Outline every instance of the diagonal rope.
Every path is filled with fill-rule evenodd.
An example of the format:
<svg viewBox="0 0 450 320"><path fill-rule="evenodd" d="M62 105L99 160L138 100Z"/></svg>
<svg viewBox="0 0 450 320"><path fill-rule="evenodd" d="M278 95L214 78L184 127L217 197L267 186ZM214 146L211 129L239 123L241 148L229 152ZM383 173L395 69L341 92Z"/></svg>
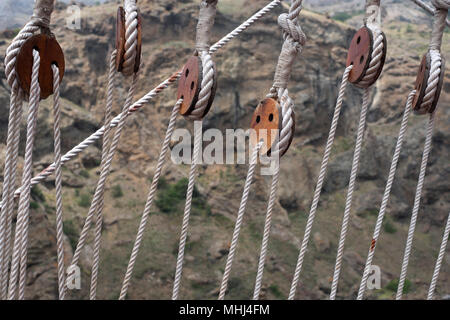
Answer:
<svg viewBox="0 0 450 320"><path fill-rule="evenodd" d="M170 141L175 127L176 120L181 104L184 100L180 99L176 103L173 108L170 118L166 133L155 170L150 189L141 219L139 227L127 268L126 274L125 274L119 298L121 300L125 299L127 293L133 270L137 257L147 222L150 212L154 197L156 193L158 182L160 178L166 155L169 148Z"/></svg>
<svg viewBox="0 0 450 320"><path fill-rule="evenodd" d="M427 297L428 300L432 300L434 295L435 290L437 281L442 263L444 256L447 244L450 234L450 213L449 213L444 232L439 252L438 256L430 285Z"/></svg>
<svg viewBox="0 0 450 320"><path fill-rule="evenodd" d="M224 300L225 295L227 290L229 277L231 272L232 265L238 242L240 232L247 203L251 185L253 181L254 172L257 164L257 159L259 150L262 146L263 142L259 142L254 149L250 160L249 167L239 208L231 243L223 276L220 289L219 296L218 300Z"/></svg>
<svg viewBox="0 0 450 320"><path fill-rule="evenodd" d="M11 91L10 104L10 110L8 123L7 144L5 160L2 200L7 204L1 208L0 219L0 299L6 299L7 291L8 268L10 252L10 242L11 232L12 212L14 203L13 196L16 179L16 173L19 136L20 136L20 125L22 114L22 98L19 92L19 86L17 80L15 80Z"/></svg>
<svg viewBox="0 0 450 320"><path fill-rule="evenodd" d="M184 255L185 248L189 223L195 180L198 172L197 171L198 166L201 162L202 131L202 121L194 122L194 148L191 167L189 175L189 180L186 195L186 200L179 245L178 255L176 265L176 269L173 289L172 300L177 300L178 298L181 279L182 275Z"/></svg>
<svg viewBox="0 0 450 320"><path fill-rule="evenodd" d="M94 214L97 212L99 203L103 199L103 195L106 182L115 151L119 143L122 130L125 124L126 116L125 117L126 111L130 107L136 86L138 75L134 73L131 85L129 89L127 97L123 107L120 119L113 137L107 158L104 164L103 170L100 175L91 205L82 230L72 261L71 265L77 265L81 252L84 247Z"/></svg>
<svg viewBox="0 0 450 320"><path fill-rule="evenodd" d="M351 171L347 194L343 220L341 230L337 254L335 267L331 289L330 300L335 300L342 261L345 241L349 223L353 192L355 187L356 178L359 165L360 153L362 145L365 128L366 116L369 104L369 89L365 88L363 95L363 101L360 116L354 153L353 158Z"/></svg>
<svg viewBox="0 0 450 320"><path fill-rule="evenodd" d="M267 5L225 36L210 48L210 53L214 53L225 46L229 42L236 37L254 23L260 19L269 12L281 2L280 0L274 0ZM125 116L126 117L137 111L172 84L179 79L181 70L178 70L165 80L137 101L131 105ZM62 158L62 165L74 158L88 147L101 138L106 128L102 127L97 131L67 152ZM55 167L54 162L35 177L32 180L32 186L43 181L54 172ZM122 115L119 114L111 122L111 127L116 127ZM22 188L18 188L14 194L15 198L19 196ZM4 206L2 201L0 207Z"/></svg>
<svg viewBox="0 0 450 320"><path fill-rule="evenodd" d="M272 225L272 212L275 201L276 196L278 187L278 179L280 175L280 165L278 162L276 165L275 171L272 177L272 185L270 188L270 192L269 201L267 207L266 220L264 224L264 230L263 237L261 245L261 252L259 256L258 269L256 276L255 286L255 290L253 293L253 300L258 300L261 289L262 279L264 271L264 265L266 261L267 249L268 249L269 241L270 230Z"/></svg>
<svg viewBox="0 0 450 320"><path fill-rule="evenodd" d="M395 175L404 137L407 127L411 106L416 92L414 89L408 96L407 101L403 115L395 149L393 156L387 181L379 212L377 219L371 244L368 254L366 263L358 293L357 299L360 300L363 298L366 287L369 274L376 247L380 233L386 209L389 199L391 190Z"/></svg>
<svg viewBox="0 0 450 320"><path fill-rule="evenodd" d="M253 300L258 300L260 294L262 281L265 262L268 249L268 243L271 227L272 213L275 202L278 185L280 168L280 164L276 163L275 171L273 175L266 216L263 236L260 255L259 260L257 274L256 278L254 291Z"/></svg>
<svg viewBox="0 0 450 320"><path fill-rule="evenodd" d="M37 115L40 97L40 88L38 78L39 74L40 58L38 51L33 50L33 61L31 82L29 102L29 107L27 121L27 133L24 162L24 166L22 178L23 191L20 196L16 227L14 246L12 260L8 296L8 300L15 299L17 280L19 276L19 299L23 299L24 295L26 269L29 215L29 203L31 187L32 165L32 153L36 131Z"/></svg>
<svg viewBox="0 0 450 320"><path fill-rule="evenodd" d="M58 275L58 285L59 299L64 301L65 295L65 271L64 262L63 219L62 196L62 176L61 153L60 119L60 79L59 70L56 65L52 65L53 77L53 89L54 93L53 95L54 103L53 107L54 117L54 147L55 169L55 180L56 202L56 219L57 241L57 253Z"/></svg>
<svg viewBox="0 0 450 320"><path fill-rule="evenodd" d="M430 116L427 126L426 133L425 143L422 158L419 176L416 190L413 209L409 228L407 238L403 261L396 296L396 300L401 300L407 271L412 245L413 238L419 209L421 196L423 187L428 159L431 149L432 136L433 132L434 120L435 113L433 112Z"/></svg>
<svg viewBox="0 0 450 320"><path fill-rule="evenodd" d="M112 115L112 107L114 95L114 83L116 76L116 68L115 61L117 52L115 49L110 56L110 64L108 80L107 97L105 111L105 118L104 122L105 131L103 135L103 140L101 164L101 177L102 173L110 169L105 165L110 152L110 147L111 143L110 134ZM102 188L100 198L98 201L97 209L93 255L93 260L91 276L90 300L96 300L96 293L98 273L101 238L102 226L102 213L104 205L104 187Z"/></svg>
<svg viewBox="0 0 450 320"><path fill-rule="evenodd" d="M328 164L330 155L334 140L344 96L348 82L348 77L353 65L349 65L344 71L340 88L333 116L325 149L313 198L310 211L308 218L302 243L300 249L288 299L293 300L294 299L300 276L301 271L309 240L317 209Z"/></svg>

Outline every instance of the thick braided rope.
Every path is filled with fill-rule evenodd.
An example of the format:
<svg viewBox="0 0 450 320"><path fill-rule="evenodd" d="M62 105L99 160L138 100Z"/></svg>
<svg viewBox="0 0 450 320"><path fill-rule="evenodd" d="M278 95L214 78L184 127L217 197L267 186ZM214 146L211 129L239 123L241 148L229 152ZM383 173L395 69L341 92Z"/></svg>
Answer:
<svg viewBox="0 0 450 320"><path fill-rule="evenodd" d="M196 104L193 111L186 117L192 120L201 120L203 117L207 106L210 99L215 78L215 73L214 64L211 56L209 52L209 44L212 28L213 27L216 13L218 0L202 0L200 7L196 35L196 51L199 55L202 62L202 81L200 86L200 90Z"/></svg>
<svg viewBox="0 0 450 320"><path fill-rule="evenodd" d="M137 28L138 26L138 9L136 5L136 0L124 0L125 22L125 49L123 67L122 72L125 76L129 76L133 74L135 66L136 60L138 41L137 42L138 32Z"/></svg>
<svg viewBox="0 0 450 320"><path fill-rule="evenodd" d="M62 196L62 176L61 153L60 119L60 79L59 70L56 65L52 65L53 77L53 89L54 93L53 95L54 103L53 107L54 117L54 147L55 169L56 208L56 220L57 242L57 252L58 274L58 285L59 299L64 301L65 295L65 271L64 262L63 219Z"/></svg>
<svg viewBox="0 0 450 320"><path fill-rule="evenodd" d="M280 132L271 148L271 157L275 157L279 155L284 153L289 146L292 137L294 133L295 127L294 123L295 119L294 108L294 104L293 100L289 97L287 89L280 88L276 94L279 98L281 109L281 128ZM273 93L269 93L267 97L273 97Z"/></svg>
<svg viewBox="0 0 450 320"><path fill-rule="evenodd" d="M365 88L363 95L363 101L360 116L355 147L352 164L348 188L344 213L339 242L333 279L331 289L330 300L334 300L336 296L337 288L341 267L344 249L345 240L349 224L353 193L354 189L359 165L360 155L363 139L365 129L366 117L369 104L369 89Z"/></svg>
<svg viewBox="0 0 450 320"><path fill-rule="evenodd" d="M431 146L434 122L435 113L433 112L430 116L427 126L425 141L420 170L416 191L415 196L413 209L409 228L407 238L403 261L396 295L396 299L399 300L402 298L403 290L410 256L412 247L412 243L417 220L418 213L420 205L420 201L424 182L426 169L429 155L431 150Z"/></svg>
<svg viewBox="0 0 450 320"><path fill-rule="evenodd" d="M172 300L177 300L178 298L182 274L185 248L187 237L193 195L195 182L196 177L198 173L198 166L201 162L202 129L202 120L199 125L195 124L194 127L194 147L192 161L190 170L187 190L186 195L186 199L181 231L178 254L176 264L176 268L172 296Z"/></svg>
<svg viewBox="0 0 450 320"><path fill-rule="evenodd" d="M108 80L107 95L105 111L105 118L104 123L105 131L103 135L103 141L101 163L101 173L108 169L105 163L109 154L111 142L110 136L112 116L112 107L114 95L114 83L116 76L115 62L117 51L115 50L111 53ZM101 192L101 196L97 206L94 244L93 253L93 261L91 275L90 300L96 300L96 293L99 262L99 256L101 240L102 224L102 213L104 205L104 189L99 192Z"/></svg>
<svg viewBox="0 0 450 320"><path fill-rule="evenodd" d="M426 3L420 0L410 0L412 1L420 7L429 13L429 14L434 15L435 11L435 9L431 6L430 6ZM446 25L450 27L450 22L447 18L446 21Z"/></svg>
<svg viewBox="0 0 450 320"><path fill-rule="evenodd" d="M334 140L344 96L347 87L349 74L353 66L351 65L344 70L340 88L329 132L325 149L313 198L310 211L308 218L302 243L301 244L299 254L296 265L288 299L293 301L296 292L304 259L307 249L311 232L315 217L322 189L323 184L325 177L330 155Z"/></svg>
<svg viewBox="0 0 450 320"><path fill-rule="evenodd" d="M17 80L16 80L11 91L10 104L10 110L8 123L7 144L5 159L4 175L2 197L6 205L1 208L0 219L0 299L6 299L7 289L7 280L10 245L10 232L7 231L11 228L10 222L12 214L13 204L13 195L15 186L17 161L13 161L17 159L18 147L18 140L15 136L20 135L20 122L21 118L22 100L20 96Z"/></svg>
<svg viewBox="0 0 450 320"><path fill-rule="evenodd" d="M254 148L251 157L241 200L235 225L225 268L220 288L219 296L218 300L224 300L228 285L228 282L231 271L232 265L238 242L240 232L247 203L251 185L253 181L254 173L257 164L257 160L259 151L262 146L263 142L259 142Z"/></svg>
<svg viewBox="0 0 450 320"><path fill-rule="evenodd" d="M138 75L136 72L133 76L132 82L126 98L121 114L122 115L119 121L110 146L109 153L104 165L103 170L100 174L100 178L99 178L92 202L81 233L79 239L72 261L71 265L77 265L81 252L84 247L94 214L97 212L99 204L103 198L104 188L108 177L114 154L119 142L122 130L125 124L126 116L126 110L128 110L131 104L136 86Z"/></svg>
<svg viewBox="0 0 450 320"><path fill-rule="evenodd" d="M407 128L408 120L413 99L416 92L414 89L408 96L396 144L384 192L372 239L367 258L361 282L358 293L357 299L362 300L364 295L370 270L376 247L382 226L384 217L396 171L405 133Z"/></svg>
<svg viewBox="0 0 450 320"><path fill-rule="evenodd" d="M180 99L176 103L173 108L168 125L155 170L145 206L142 215L139 227L127 268L126 274L125 274L119 298L121 300L125 299L128 289L134 267L143 237L155 194L156 194L157 187L161 174L167 152L168 151L171 139L175 126L176 120L181 104L184 100Z"/></svg>
<svg viewBox="0 0 450 320"><path fill-rule="evenodd" d="M12 88L16 77L15 67L16 63L16 58L23 43L31 37L40 28L45 29L49 28L51 14L53 10L54 0L36 0L34 6L33 14L30 20L19 32L7 49L5 59L5 72L8 83Z"/></svg>
<svg viewBox="0 0 450 320"><path fill-rule="evenodd" d="M445 20L448 13L449 1L441 0L433 0L433 5L437 8L434 12L434 20L431 38L429 48L429 53L431 61L431 65L425 93L420 108L425 109L433 103L437 89L441 72L442 57L440 53L443 34L445 27Z"/></svg>
<svg viewBox="0 0 450 320"><path fill-rule="evenodd" d="M201 58L203 69L203 74L199 96L193 111L186 117L192 120L201 120L203 117L211 95L211 91L214 84L214 79L215 75L214 64L211 55L207 51L203 51L199 53Z"/></svg>
<svg viewBox="0 0 450 320"><path fill-rule="evenodd" d="M214 53L225 46L228 43L269 12L281 2L280 0L274 0L267 5L225 36L210 48L210 53ZM168 78L151 90L132 105L127 112L126 117L137 111L159 94L180 78L181 74L179 69ZM102 127L70 150L62 158L62 165L74 158L83 151L90 145L94 143L101 138L106 128ZM54 172L54 162L32 179L32 186L43 181ZM111 127L115 127L122 115L118 115L111 121ZM18 197L22 189L18 188L14 193L14 197ZM3 202L1 202L0 207L3 207Z"/></svg>
<svg viewBox="0 0 450 320"><path fill-rule="evenodd" d="M29 102L29 107L27 121L27 133L22 180L23 191L20 196L16 227L13 255L12 258L8 296L9 301L15 298L17 279L20 266L19 285L19 299L22 299L24 294L26 266L27 246L29 211L29 203L31 186L32 168L32 154L36 129L37 115L40 97L40 88L38 78L39 74L40 58L38 51L33 50L33 61L31 82Z"/></svg>
<svg viewBox="0 0 450 320"><path fill-rule="evenodd" d="M274 174L273 174L271 187L266 216L262 242L260 255L259 259L254 291L253 300L259 300L265 263L266 258L268 249L268 243L271 227L272 213L275 202L278 186L280 166L277 162Z"/></svg>
<svg viewBox="0 0 450 320"><path fill-rule="evenodd" d="M433 274L428 293L427 298L427 300L432 300L434 295L435 290L437 281L442 263L444 256L447 244L450 234L450 213L449 213L444 232L439 252Z"/></svg>
<svg viewBox="0 0 450 320"><path fill-rule="evenodd" d="M381 64L383 53L384 44L383 39L383 35L379 29L372 29L372 33L374 38L373 50L372 51L371 58L368 69L367 69L363 78L358 84L362 85L366 85L372 82L378 73Z"/></svg>

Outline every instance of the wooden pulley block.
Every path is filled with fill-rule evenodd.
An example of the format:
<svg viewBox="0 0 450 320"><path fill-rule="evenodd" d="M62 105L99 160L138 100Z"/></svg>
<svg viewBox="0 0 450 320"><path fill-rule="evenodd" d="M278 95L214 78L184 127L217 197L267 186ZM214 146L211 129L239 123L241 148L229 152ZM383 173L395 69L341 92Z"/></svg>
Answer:
<svg viewBox="0 0 450 320"><path fill-rule="evenodd" d="M281 133L282 125L281 107L275 99L271 98L267 98L262 100L255 110L253 114L250 126L253 130L250 136L250 142L253 149L259 141L264 140L263 144L260 150L261 153L270 155L271 148L277 141L278 135ZM286 152L289 147L289 145L280 156L281 157ZM288 145L292 143L293 135L292 134ZM272 132L272 130L279 130L277 131ZM295 119L294 121L294 128L295 126ZM275 136L274 133L278 133Z"/></svg>
<svg viewBox="0 0 450 320"><path fill-rule="evenodd" d="M125 36L126 32L126 28L125 11L123 7L119 7L117 11L116 28L116 48L117 52L116 59L116 69L119 73L123 70L123 66L125 53L125 46L126 40ZM140 66L142 46L142 21L141 14L138 8L137 14L138 12L137 21L138 19L137 30L137 44L135 61L134 70L135 73L138 72Z"/></svg>
<svg viewBox="0 0 450 320"><path fill-rule="evenodd" d="M416 114L421 114L432 113L435 109L439 98L443 83L445 66L445 61L443 57L441 57L441 70L437 87L433 101L430 105L426 106L422 106L423 99L425 95L425 92L427 85L431 67L431 58L429 52L423 56L417 75L415 85L416 94L415 95L412 104L412 108Z"/></svg>
<svg viewBox="0 0 450 320"><path fill-rule="evenodd" d="M373 49L373 35L371 31L368 27L364 26L358 30L354 36L350 44L347 56L346 67L353 65L353 67L349 74L349 81L355 85L361 87L367 87L373 84L378 78L382 70L385 61L387 45L386 38L382 32L383 40L383 53L380 67L376 75L370 83L362 85L358 85L359 83L364 77L368 68L372 57L371 56Z"/></svg>
<svg viewBox="0 0 450 320"><path fill-rule="evenodd" d="M17 56L16 65L16 71L18 80L21 87L24 92L29 96L30 90L32 73L33 59L33 51L34 49L38 51L40 56L39 79L40 91L40 98L45 99L53 93L53 74L52 65L56 65L59 70L60 81L62 81L65 69L65 61L63 51L52 33L43 33L32 36L24 42Z"/></svg>
<svg viewBox="0 0 450 320"><path fill-rule="evenodd" d="M184 99L180 107L180 114L184 116L190 115L195 108L201 88L201 84L203 77L203 70L201 58L197 54L188 59L187 63L184 65L181 76L178 82L177 100L180 99ZM213 86L211 90L211 94L204 112L202 116L203 117L208 113L214 100L217 87L217 73L214 72ZM217 69L214 63L214 71Z"/></svg>

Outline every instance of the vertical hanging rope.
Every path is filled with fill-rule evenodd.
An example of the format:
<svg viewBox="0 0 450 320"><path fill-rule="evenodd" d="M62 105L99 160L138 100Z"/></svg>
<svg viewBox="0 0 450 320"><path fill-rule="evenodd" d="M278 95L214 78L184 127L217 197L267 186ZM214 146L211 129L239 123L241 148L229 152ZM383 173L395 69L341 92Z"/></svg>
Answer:
<svg viewBox="0 0 450 320"><path fill-rule="evenodd" d="M113 137L107 158L104 165L103 170L100 174L100 176L89 211L84 224L72 261L71 265L77 265L81 252L84 247L94 214L98 213L99 203L102 201L106 182L117 146L118 146L121 134L126 118L126 111L130 107L136 86L138 75L134 74L130 88L122 110L121 116Z"/></svg>
<svg viewBox="0 0 450 320"><path fill-rule="evenodd" d="M201 162L202 129L202 120L199 125L194 125L194 148L192 162L190 171L189 176L189 180L186 195L186 200L179 245L178 255L176 265L176 269L173 290L172 296L172 300L177 300L178 298L181 279L182 274L184 254L187 236L192 201L193 193L194 189L195 179L197 175L197 170L198 166Z"/></svg>
<svg viewBox="0 0 450 320"><path fill-rule="evenodd" d="M180 99L176 103L173 108L159 156L147 199L141 219L139 227L127 268L127 269L122 286L119 299L122 300L126 297L133 270L143 237L148 218L161 174L165 159L169 146L173 131L175 127L176 120L181 104L184 100Z"/></svg>
<svg viewBox="0 0 450 320"><path fill-rule="evenodd" d="M228 280L230 275L234 257L238 242L238 240L248 199L250 188L253 181L254 173L257 162L257 159L259 151L262 146L263 142L259 142L254 148L251 157L248 170L243 192L239 208L232 239L228 256L221 284L219 295L219 300L224 300L224 299L228 284Z"/></svg>
<svg viewBox="0 0 450 320"><path fill-rule="evenodd" d="M362 108L360 115L354 154L353 157L352 165L345 206L344 214L338 248L335 267L331 289L330 300L334 300L336 296L337 288L341 267L344 247L350 216L353 192L355 187L356 178L359 165L360 153L362 145L365 127L367 111L369 104L369 88L364 89Z"/></svg>
<svg viewBox="0 0 450 320"><path fill-rule="evenodd" d="M408 120L412 103L416 92L414 89L408 96L407 102L405 108L395 148L383 197L376 223L372 240L369 250L361 282L358 293L357 299L360 300L363 298L366 287L371 265L380 233L386 209L389 199L391 190L395 175L405 133L407 128Z"/></svg>
<svg viewBox="0 0 450 320"><path fill-rule="evenodd" d="M254 291L253 300L258 300L260 294L263 274L264 268L268 247L268 243L271 227L272 214L274 203L275 205L276 194L278 186L280 167L279 163L277 163L274 174L273 174L271 187L265 222L264 230L259 261Z"/></svg>
<svg viewBox="0 0 450 320"><path fill-rule="evenodd" d="M32 154L36 129L37 115L40 97L40 88L38 80L39 73L40 59L39 52L33 49L33 63L29 102L29 107L27 121L27 134L22 182L22 190L19 201L19 208L17 217L14 247L11 266L11 271L8 295L8 299L11 300L15 298L17 280L20 266L19 285L19 299L23 299L24 296L26 269L29 215L29 203L31 186L32 168Z"/></svg>
<svg viewBox="0 0 450 320"><path fill-rule="evenodd" d="M304 258L306 253L311 232L317 209L328 164L329 158L335 135L344 96L348 82L348 77L353 65L349 65L344 71L340 88L333 116L321 165L311 207L306 226L304 235L296 265L288 299L293 300L294 299L299 280Z"/></svg>
<svg viewBox="0 0 450 320"><path fill-rule="evenodd" d="M104 123L105 131L103 135L103 141L101 163L101 173L110 169L106 167L106 161L110 151L111 140L110 135L112 116L112 108L114 93L114 84L116 73L116 68L115 61L118 50L114 50L111 54L110 61L110 65L108 78L107 97L105 109L105 118ZM95 231L93 255L93 260L91 278L90 299L95 301L96 297L97 281L98 274L99 258L102 227L102 213L104 205L104 189L103 187L97 209Z"/></svg>
<svg viewBox="0 0 450 320"><path fill-rule="evenodd" d="M7 291L8 268L9 262L12 212L14 204L13 198L15 186L18 149L18 145L20 132L20 125L22 114L22 99L17 81L15 80L11 91L10 104L10 110L8 123L7 144L5 159L2 200L5 205L1 207L0 220L0 299L6 299Z"/></svg>
<svg viewBox="0 0 450 320"><path fill-rule="evenodd" d="M429 53L431 60L431 66L424 96L420 108L424 108L434 102L436 98L437 86L442 71L441 68L441 46L443 34L445 27L445 22L450 6L450 0L432 0L432 3L435 7L434 20L429 49ZM412 243L419 209L421 196L423 187L428 159L431 148L435 113L435 109L430 115L429 121L427 127L424 147L419 175L412 214L406 244L399 282L397 290L396 299L400 300L402 297L407 270L412 247Z"/></svg>
<svg viewBox="0 0 450 320"><path fill-rule="evenodd" d="M60 81L59 70L56 65L52 65L53 77L53 87L54 95L53 93L54 104L53 108L54 116L54 150L55 172L56 205L56 220L57 242L57 253L58 275L58 285L59 299L64 301L65 295L65 278L64 255L63 226L62 191L62 176L61 153L60 121Z"/></svg>
<svg viewBox="0 0 450 320"><path fill-rule="evenodd" d="M401 273L399 281L397 290L396 299L399 300L402 298L404 284L405 282L409 259L412 247L412 242L414 234L420 204L420 200L422 192L425 176L429 153L430 153L431 149L432 136L434 123L434 112L430 116L427 126L424 150L423 153L418 182L415 195L413 211L412 212L411 220L408 232L404 256L402 264Z"/></svg>
<svg viewBox="0 0 450 320"><path fill-rule="evenodd" d="M180 238L179 249L177 258L175 276L172 297L173 300L178 299L180 285L182 273L184 254L187 236L195 179L197 175L197 168L201 161L202 129L202 121L211 96L216 71L210 54L209 53L211 32L214 24L218 0L202 0L200 7L196 33L196 51L200 56L202 63L202 72L203 76L197 101L192 112L186 117L192 120L200 120L199 125L194 124L194 149L187 190L185 207Z"/></svg>
<svg viewBox="0 0 450 320"><path fill-rule="evenodd" d="M433 274L428 293L427 298L428 300L432 300L434 295L435 290L437 281L442 263L450 233L450 214L449 212L444 232L439 252Z"/></svg>

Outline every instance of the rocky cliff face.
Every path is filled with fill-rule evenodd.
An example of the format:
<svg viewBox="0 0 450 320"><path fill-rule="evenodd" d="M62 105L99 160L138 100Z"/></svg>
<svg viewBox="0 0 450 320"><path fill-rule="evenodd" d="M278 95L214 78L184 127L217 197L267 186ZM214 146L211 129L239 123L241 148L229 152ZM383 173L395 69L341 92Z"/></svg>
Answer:
<svg viewBox="0 0 450 320"><path fill-rule="evenodd" d="M283 158L279 194L275 207L272 233L264 278L263 297L279 299L287 296L315 185L349 43L354 33L353 27L304 9L300 20L308 41L294 68L289 90L296 104L296 134L290 149ZM428 35L419 25L409 33L406 22L386 25L389 48L385 68L372 93L367 126L338 296L345 299L355 298L375 223L407 94L412 89L420 54L425 52ZM176 99L176 88L167 90L128 120L107 186L98 296L104 299L117 299L171 109ZM113 47L116 2L82 9L81 29L73 31L65 27L66 13L62 4L53 17L54 31L65 53L66 71L62 87L63 109L62 143L65 152L102 125L108 55ZM189 232L181 297L188 299L216 299L248 165L204 165L200 170ZM277 8L214 56L219 74L219 87L213 107L205 121L204 128L247 128L254 108L270 87L282 40L276 18L285 8ZM329 294L361 101L361 90L350 86L344 103L330 165L302 275L298 298L308 299L327 298ZM147 228L128 295L132 299L153 299L170 298L189 167L168 161ZM444 222L450 209L449 159L449 76L447 76L438 108L438 116L408 277L410 284L407 298L425 298L442 235ZM143 19L143 65L136 98L141 96L182 65L193 52L194 36L198 7L198 1L139 1ZM414 195L423 145L426 117L412 115L410 121L385 222L374 262L382 270L382 289L369 292L369 298L392 298L392 281L398 278ZM54 196L53 178L33 189L33 196L27 298L57 298ZM228 298L249 299L253 290L264 221L270 178L257 174L253 184L229 287ZM87 212L99 173L100 144L96 144L64 168L64 229L67 241L66 260L68 264ZM266 1L220 0L213 36L217 40L262 6ZM52 125L51 100L41 103L34 169L35 174L52 162ZM8 89L2 68L0 93L1 162L4 158L8 109ZM71 298L88 298L92 249L90 242L82 254L82 290L69 293ZM450 293L450 258L447 254L438 283L437 297ZM131 80L118 76L114 111L119 112ZM0 53L4 53L11 39L8 32L0 40ZM192 124L180 118L176 126L192 129ZM444 42L447 47L449 37L446 33Z"/></svg>

